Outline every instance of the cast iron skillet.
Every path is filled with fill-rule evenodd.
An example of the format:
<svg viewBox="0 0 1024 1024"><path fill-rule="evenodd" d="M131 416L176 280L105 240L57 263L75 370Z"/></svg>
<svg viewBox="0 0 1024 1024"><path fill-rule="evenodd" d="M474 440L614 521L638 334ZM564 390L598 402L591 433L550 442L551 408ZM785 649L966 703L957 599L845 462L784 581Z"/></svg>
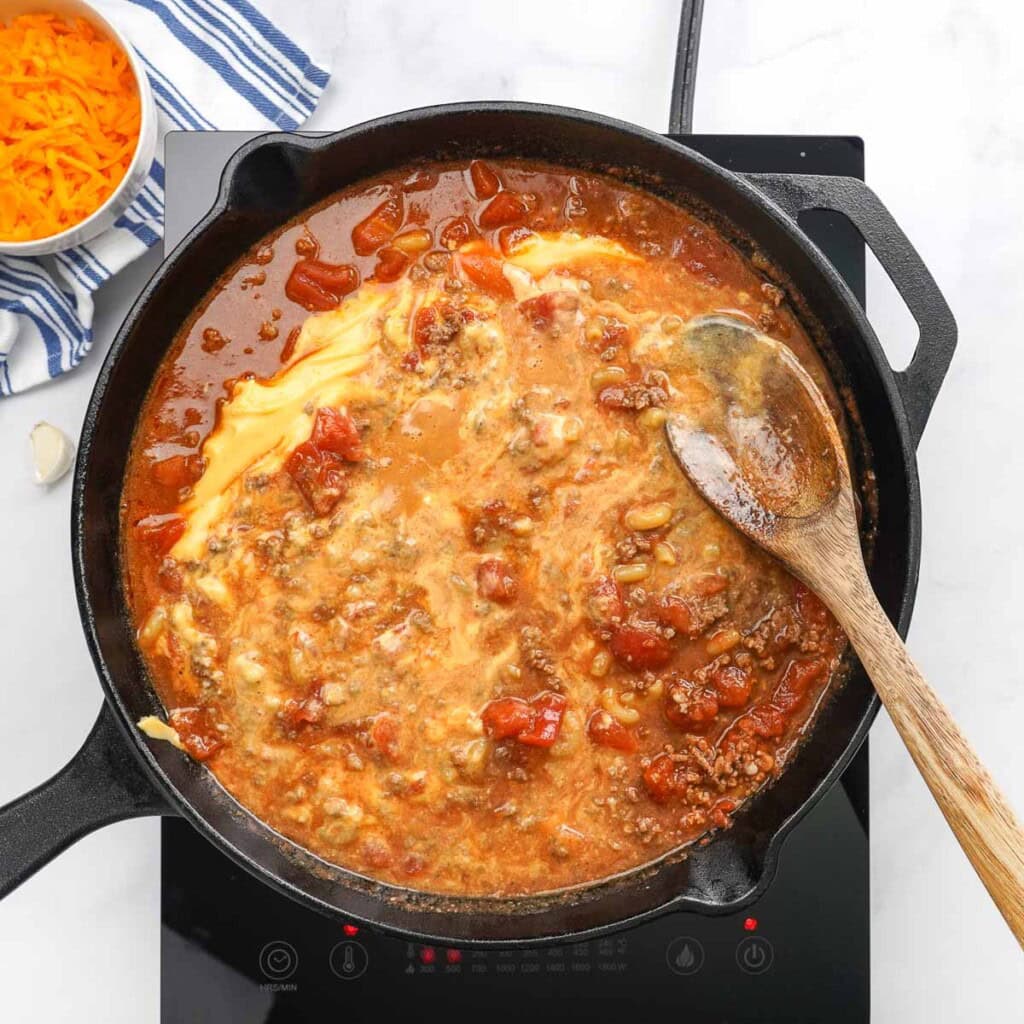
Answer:
<svg viewBox="0 0 1024 1024"><path fill-rule="evenodd" d="M487 945L581 939L670 910L726 914L756 899L770 882L785 834L842 774L865 736L879 704L859 668L822 711L815 729L778 782L738 813L734 827L687 856L553 896L514 900L439 898L372 882L324 862L284 839L235 802L207 770L165 743L150 743L133 725L141 716L163 713L133 640L121 583L118 508L132 429L151 381L177 330L219 275L248 247L285 221L349 183L413 161L513 155L605 171L697 209L748 250L754 245L784 272L803 302L802 320L821 346L835 378L855 396L877 479L879 506L872 581L888 613L905 633L916 587L920 538L920 500L914 451L955 347L955 321L925 266L884 207L860 181L799 175L734 175L689 149L651 132L594 114L530 104L480 103L430 108L397 114L321 138L271 134L245 144L228 163L214 207L157 271L128 315L101 370L86 416L74 481L72 527L73 562L82 621L107 700L93 730L77 756L54 778L0 811L0 896L81 836L114 820L149 814L182 814L221 850L271 886L320 911L429 941ZM841 278L795 223L798 212L814 208L835 209L851 219L894 280L920 327L920 342L906 371L892 372L865 317Z"/></svg>

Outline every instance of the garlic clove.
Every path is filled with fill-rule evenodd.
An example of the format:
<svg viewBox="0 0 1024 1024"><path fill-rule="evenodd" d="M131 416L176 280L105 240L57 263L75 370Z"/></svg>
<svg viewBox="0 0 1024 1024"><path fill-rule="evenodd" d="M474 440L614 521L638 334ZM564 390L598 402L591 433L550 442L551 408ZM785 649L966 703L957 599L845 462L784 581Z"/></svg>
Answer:
<svg viewBox="0 0 1024 1024"><path fill-rule="evenodd" d="M35 425L30 434L34 467L35 481L41 485L53 484L67 473L73 463L75 451L74 445L64 432L47 422L41 421Z"/></svg>

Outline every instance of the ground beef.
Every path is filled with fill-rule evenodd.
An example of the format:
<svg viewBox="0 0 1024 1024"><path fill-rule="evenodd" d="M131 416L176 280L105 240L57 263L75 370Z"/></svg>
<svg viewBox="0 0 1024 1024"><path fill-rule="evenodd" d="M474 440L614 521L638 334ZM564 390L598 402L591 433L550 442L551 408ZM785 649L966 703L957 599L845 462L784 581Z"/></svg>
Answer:
<svg viewBox="0 0 1024 1024"><path fill-rule="evenodd" d="M623 409L635 411L641 411L647 408L665 405L668 397L667 392L659 378L648 375L642 380L610 385L602 389L598 395L598 402L608 408Z"/></svg>
<svg viewBox="0 0 1024 1024"><path fill-rule="evenodd" d="M742 646L762 658L771 658L789 649L795 648L802 653L820 653L825 645L820 631L801 622L790 606L780 609L775 609L767 615L751 630L742 638Z"/></svg>
<svg viewBox="0 0 1024 1024"><path fill-rule="evenodd" d="M691 604L691 612L693 620L693 630L698 634L702 633L709 627L727 614L729 610L726 594L722 593L693 600Z"/></svg>
<svg viewBox="0 0 1024 1024"><path fill-rule="evenodd" d="M633 533L618 542L615 547L616 560L621 563L630 562L636 559L638 555L650 552L654 543L654 539L642 533Z"/></svg>
<svg viewBox="0 0 1024 1024"><path fill-rule="evenodd" d="M538 627L526 626L520 632L519 646L522 659L526 666L548 677L553 681L556 671L555 661L543 643L544 634Z"/></svg>

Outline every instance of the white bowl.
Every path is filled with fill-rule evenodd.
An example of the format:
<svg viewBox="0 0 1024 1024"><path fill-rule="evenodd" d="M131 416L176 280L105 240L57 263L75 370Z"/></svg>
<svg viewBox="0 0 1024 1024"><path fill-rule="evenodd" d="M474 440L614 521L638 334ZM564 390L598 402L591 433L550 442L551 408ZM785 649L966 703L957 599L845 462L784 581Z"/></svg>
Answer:
<svg viewBox="0 0 1024 1024"><path fill-rule="evenodd" d="M140 97L141 116L139 137L133 158L124 176L114 191L103 204L85 219L56 234L44 238L21 242L0 241L0 254L28 256L50 254L84 243L110 227L132 202L145 182L156 153L157 141L157 113L150 83L140 60L123 34L91 5L81 0L0 0L0 22L7 22L21 14L45 12L56 14L66 19L82 16L118 43L128 56Z"/></svg>

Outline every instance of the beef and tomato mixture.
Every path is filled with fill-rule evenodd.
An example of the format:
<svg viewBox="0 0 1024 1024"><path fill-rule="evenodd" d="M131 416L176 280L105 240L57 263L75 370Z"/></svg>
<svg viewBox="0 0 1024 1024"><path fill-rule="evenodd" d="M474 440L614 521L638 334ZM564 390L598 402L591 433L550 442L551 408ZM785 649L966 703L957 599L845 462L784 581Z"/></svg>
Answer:
<svg viewBox="0 0 1024 1024"><path fill-rule="evenodd" d="M781 288L708 225L668 203L608 178L533 163L478 162L413 169L348 190L263 242L214 288L165 360L140 419L123 494L124 567L140 646L168 715L140 725L208 765L228 791L276 830L328 860L384 881L443 894L530 894L599 879L642 864L727 825L741 804L781 772L838 668L845 638L819 601L711 511L671 460L663 435L665 415L706 402L715 384L685 342L693 319L715 313L747 322L791 347L839 409L832 389Z"/></svg>

